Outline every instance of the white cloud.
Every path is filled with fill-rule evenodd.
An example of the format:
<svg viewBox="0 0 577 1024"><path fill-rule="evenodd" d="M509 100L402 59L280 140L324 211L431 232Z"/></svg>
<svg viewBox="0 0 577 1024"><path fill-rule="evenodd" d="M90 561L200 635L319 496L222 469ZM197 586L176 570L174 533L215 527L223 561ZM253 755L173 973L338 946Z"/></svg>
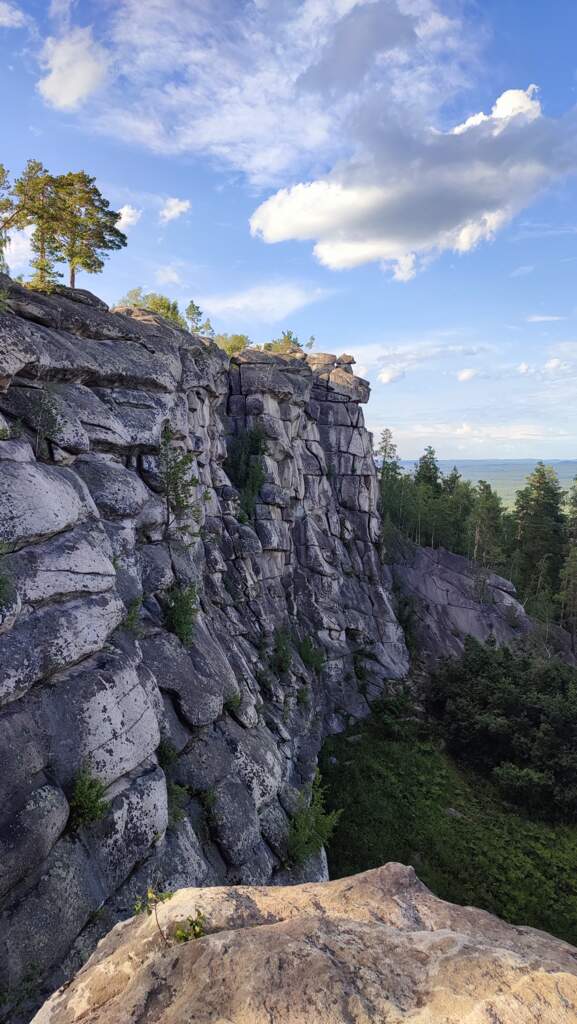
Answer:
<svg viewBox="0 0 577 1024"><path fill-rule="evenodd" d="M27 269L32 256L31 242L31 238L34 228L30 226L20 231L13 231L10 235L5 251L5 256L6 262L12 274L19 273Z"/></svg>
<svg viewBox="0 0 577 1024"><path fill-rule="evenodd" d="M362 364L366 371L376 370L377 379L384 384L394 383L426 365L436 362L451 362L455 357L476 356L493 350L485 344L471 345L449 343L433 338L433 339L393 346L376 344L363 346L352 346L351 351L358 363ZM467 380L472 379L479 371L468 369L460 372L468 375L458 379Z"/></svg>
<svg viewBox="0 0 577 1024"><path fill-rule="evenodd" d="M527 276L532 273L535 269L534 265L521 265L513 270L510 274L510 277L514 278Z"/></svg>
<svg viewBox="0 0 577 1024"><path fill-rule="evenodd" d="M331 269L340 270L379 260L397 279L406 280L416 273L418 262L447 250L463 253L490 239L551 180L577 167L577 150L565 142L572 125L545 119L532 87L525 91L511 90L499 97L490 115L476 115L447 133L425 127L393 125L381 119L369 130L366 126L364 152L349 163L341 162L331 175L279 190L256 209L250 221L252 233L270 243L295 239L312 239L317 260Z"/></svg>
<svg viewBox="0 0 577 1024"><path fill-rule="evenodd" d="M23 27L26 23L26 17L22 11L16 6L4 0L0 0L0 28L16 28Z"/></svg>
<svg viewBox="0 0 577 1024"><path fill-rule="evenodd" d="M201 296L198 303L211 315L222 319L276 323L310 304L324 298L328 293L321 288L304 286L288 282L261 284L236 293Z"/></svg>
<svg viewBox="0 0 577 1024"><path fill-rule="evenodd" d="M91 28L73 28L60 38L49 37L44 46L40 61L47 70L47 74L38 82L38 89L47 103L60 110L75 110L92 94L102 86L108 73L109 59L105 50L94 40Z"/></svg>
<svg viewBox="0 0 577 1024"><path fill-rule="evenodd" d="M166 265L158 268L156 271L155 275L157 283L162 285L173 284L181 284L181 278L177 269L172 265Z"/></svg>
<svg viewBox="0 0 577 1024"><path fill-rule="evenodd" d="M562 321L567 319L567 317L559 315L544 315L537 314L533 315L530 315L525 318L528 323L544 323L549 322Z"/></svg>
<svg viewBox="0 0 577 1024"><path fill-rule="evenodd" d="M539 88L534 84L529 86L527 90L511 89L504 92L497 100L493 106L490 116L481 112L471 116L463 123L451 129L453 134L461 134L481 124L488 122L493 134L498 134L505 129L509 120L521 116L532 122L541 116L541 104L535 97Z"/></svg>
<svg viewBox="0 0 577 1024"><path fill-rule="evenodd" d="M135 207L130 204L125 204L118 210L119 217L116 223L117 228L124 232L136 224L141 218L142 214L142 210Z"/></svg>
<svg viewBox="0 0 577 1024"><path fill-rule="evenodd" d="M165 200L159 214L159 218L162 223L167 223L180 217L190 209L191 205L190 201L172 197Z"/></svg>
<svg viewBox="0 0 577 1024"><path fill-rule="evenodd" d="M459 382L467 382L475 378L479 373L479 369L469 368L465 368L457 372L457 378Z"/></svg>
<svg viewBox="0 0 577 1024"><path fill-rule="evenodd" d="M51 0L49 10L49 17L59 20L65 23L69 22L72 12L73 7L75 6L76 0Z"/></svg>
<svg viewBox="0 0 577 1024"><path fill-rule="evenodd" d="M523 376L527 375L531 372L531 368L527 362L521 362L518 367L518 373Z"/></svg>

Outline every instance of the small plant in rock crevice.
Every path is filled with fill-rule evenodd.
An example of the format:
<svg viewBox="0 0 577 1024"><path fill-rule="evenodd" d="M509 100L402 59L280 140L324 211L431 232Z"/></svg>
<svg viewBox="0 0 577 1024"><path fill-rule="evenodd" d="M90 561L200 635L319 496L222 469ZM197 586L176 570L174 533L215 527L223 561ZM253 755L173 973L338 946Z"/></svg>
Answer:
<svg viewBox="0 0 577 1024"><path fill-rule="evenodd" d="M325 655L321 648L317 647L310 636L306 636L303 640L299 642L298 647L300 657L306 667L312 669L316 672L320 672L325 664Z"/></svg>
<svg viewBox="0 0 577 1024"><path fill-rule="evenodd" d="M104 784L90 773L89 768L85 767L78 774L75 780L70 801L70 827L75 830L84 825L91 824L105 816L109 807L108 801L104 798L105 790Z"/></svg>
<svg viewBox="0 0 577 1024"><path fill-rule="evenodd" d="M136 597L130 604L123 624L125 629L137 635L141 632L139 621L140 613L142 606L142 597Z"/></svg>
<svg viewBox="0 0 577 1024"><path fill-rule="evenodd" d="M174 745L169 740L162 738L156 751L157 759L160 766L166 772L178 759L178 753Z"/></svg>
<svg viewBox="0 0 577 1024"><path fill-rule="evenodd" d="M175 940L179 943L183 943L201 938L205 935L205 917L203 913L197 909L194 917L188 916L185 923L177 927L174 933Z"/></svg>
<svg viewBox="0 0 577 1024"><path fill-rule="evenodd" d="M167 420L162 428L159 459L160 478L163 492L165 496L166 516L165 532L168 537L175 518L182 516L188 512L192 515L196 514L195 522L200 519L200 512L193 503L193 494L200 481L191 471L194 460L193 454L176 447L174 443L175 435Z"/></svg>
<svg viewBox="0 0 577 1024"><path fill-rule="evenodd" d="M256 503L261 488L266 479L266 475L262 465L262 458L266 453L266 436L261 426L257 426L231 438L228 444L228 452L223 467L233 484L240 491L240 504L239 521L247 523L254 519Z"/></svg>
<svg viewBox="0 0 577 1024"><path fill-rule="evenodd" d="M329 813L325 810L324 792L318 770L312 784L305 791L300 794L299 803L290 824L288 839L288 855L290 863L297 865L301 864L314 854L318 852L330 839L341 815L341 810L335 810Z"/></svg>
<svg viewBox="0 0 577 1024"><path fill-rule="evenodd" d="M280 674L288 672L292 664L292 655L290 649L290 639L288 631L282 628L275 629L273 650L270 661L270 667L275 673Z"/></svg>
<svg viewBox="0 0 577 1024"><path fill-rule="evenodd" d="M166 593L165 622L167 629L175 634L185 646L189 646L192 641L195 621L198 611L198 593L196 585L190 584L186 586L175 585Z"/></svg>
<svg viewBox="0 0 577 1024"><path fill-rule="evenodd" d="M311 702L309 686L304 685L300 687L297 693L297 703L302 709L309 707Z"/></svg>
<svg viewBox="0 0 577 1024"><path fill-rule="evenodd" d="M241 705L242 701L242 697L239 691L238 693L233 694L225 700L223 707L226 711L231 712L239 709Z"/></svg>
<svg viewBox="0 0 577 1024"><path fill-rule="evenodd" d="M134 905L134 914L140 914L144 912L149 916L154 915L157 929L165 945L170 946L169 941L159 922L158 913L158 907L163 903L171 899L174 893L170 892L157 891L149 886L144 896L137 899Z"/></svg>
<svg viewBox="0 0 577 1024"><path fill-rule="evenodd" d="M184 809L189 799L189 794L188 789L168 779L167 784L168 820L169 826L173 828L184 819L185 815Z"/></svg>

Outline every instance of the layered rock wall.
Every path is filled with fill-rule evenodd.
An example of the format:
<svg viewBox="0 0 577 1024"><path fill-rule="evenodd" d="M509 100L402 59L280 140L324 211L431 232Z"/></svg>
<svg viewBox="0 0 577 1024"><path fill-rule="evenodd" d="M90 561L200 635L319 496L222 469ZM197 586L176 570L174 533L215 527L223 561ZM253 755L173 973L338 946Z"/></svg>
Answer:
<svg viewBox="0 0 577 1024"><path fill-rule="evenodd" d="M408 671L407 652L378 555L377 485L371 449L360 406L368 397L368 385L353 376L349 358L325 356L281 358L254 351L230 361L216 346L140 309L113 313L91 294L66 290L50 297L32 293L3 278L9 301L0 316L0 781L0 985L12 992L32 974L41 977L62 963L64 975L77 966L100 934L128 912L148 882L161 889L221 883L259 884L299 880L299 871L287 868L287 834L302 788L312 780L322 736L369 712L367 700ZM257 430L265 437L264 478L250 523L239 512L239 495L222 468L231 439ZM160 454L162 429L171 426L173 451L190 453L193 490L188 509L168 513ZM69 809L81 773L101 781L108 806L103 817L74 826ZM176 586L179 593L195 585L199 607L189 647L167 628L167 607ZM324 863L321 855L300 869L300 878L323 878ZM323 667L314 667L303 653L307 644L323 654Z"/></svg>

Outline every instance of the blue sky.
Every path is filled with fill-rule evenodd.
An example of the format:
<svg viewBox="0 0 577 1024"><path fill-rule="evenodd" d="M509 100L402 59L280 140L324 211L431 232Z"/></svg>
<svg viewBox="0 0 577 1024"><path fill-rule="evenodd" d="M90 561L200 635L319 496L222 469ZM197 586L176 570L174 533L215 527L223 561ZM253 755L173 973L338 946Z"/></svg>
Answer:
<svg viewBox="0 0 577 1024"><path fill-rule="evenodd" d="M577 55L577 3L569 0L227 0L0 0L0 86L4 100L1 161L16 175L32 155L54 172L88 169L124 220L130 245L110 259L99 277L80 274L78 282L112 303L135 285L200 303L218 331L243 331L259 343L291 328L321 351L352 353L373 387L366 420L373 431L391 426L403 457L412 458L431 442L441 458L577 458ZM15 236L7 258L14 273L26 272L28 239Z"/></svg>

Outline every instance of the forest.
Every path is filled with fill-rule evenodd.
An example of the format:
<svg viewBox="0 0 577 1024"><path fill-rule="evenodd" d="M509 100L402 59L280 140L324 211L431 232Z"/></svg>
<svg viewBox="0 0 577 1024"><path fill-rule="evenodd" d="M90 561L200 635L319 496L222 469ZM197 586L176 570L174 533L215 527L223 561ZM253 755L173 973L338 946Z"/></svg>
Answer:
<svg viewBox="0 0 577 1024"><path fill-rule="evenodd" d="M482 479L475 484L463 479L455 467L447 476L440 471L434 448L428 446L411 473L403 471L391 431L383 430L376 452L380 465L380 500L383 525L382 542L385 559L399 535L424 546L442 547L471 559L484 569L498 573L512 580L528 613L545 623L557 622L571 634L574 650L577 638L577 477L568 491L562 489L555 471L540 461L528 477L525 486L517 491L514 507L508 511L491 485Z"/></svg>

